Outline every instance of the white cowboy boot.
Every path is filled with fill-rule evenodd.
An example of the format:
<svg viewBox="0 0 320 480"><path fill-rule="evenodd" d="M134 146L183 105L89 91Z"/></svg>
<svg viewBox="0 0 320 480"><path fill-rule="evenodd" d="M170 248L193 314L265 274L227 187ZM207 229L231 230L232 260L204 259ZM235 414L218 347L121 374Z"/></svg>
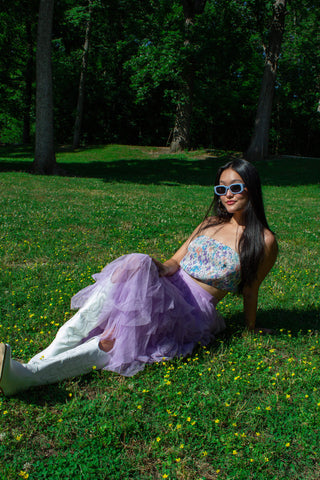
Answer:
<svg viewBox="0 0 320 480"><path fill-rule="evenodd" d="M10 345L0 344L0 388L5 395L10 396L34 386L45 385L90 372L94 366L99 369L108 364L109 355L99 348L99 337L94 337L87 342L67 351L46 359L26 364L22 364L16 361L11 359L11 350Z"/></svg>
<svg viewBox="0 0 320 480"><path fill-rule="evenodd" d="M91 331L98 326L97 322L108 293L108 288L103 288L103 287L96 290L88 299L81 309L59 329L52 343L45 349L30 359L29 364L36 362L40 360L55 356L59 354L75 347L80 344L82 340L86 338Z"/></svg>

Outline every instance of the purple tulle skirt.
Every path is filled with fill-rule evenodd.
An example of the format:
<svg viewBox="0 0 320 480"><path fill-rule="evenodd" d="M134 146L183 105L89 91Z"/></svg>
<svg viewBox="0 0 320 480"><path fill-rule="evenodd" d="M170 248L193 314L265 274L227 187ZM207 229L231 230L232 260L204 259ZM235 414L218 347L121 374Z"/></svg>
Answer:
<svg viewBox="0 0 320 480"><path fill-rule="evenodd" d="M170 359L177 356L190 354L199 342L204 345L209 344L217 333L226 328L223 319L218 316L215 308L216 300L181 269L169 277L159 277L157 268L149 255L139 254L131 254L122 256L106 266L100 273L93 275L95 283L78 292L71 300L71 309L83 309L90 302L91 315L95 315L94 326L87 334L83 341L97 335L104 339L114 339L114 344L109 353L110 357L104 368L130 377L144 368L145 364Z"/></svg>

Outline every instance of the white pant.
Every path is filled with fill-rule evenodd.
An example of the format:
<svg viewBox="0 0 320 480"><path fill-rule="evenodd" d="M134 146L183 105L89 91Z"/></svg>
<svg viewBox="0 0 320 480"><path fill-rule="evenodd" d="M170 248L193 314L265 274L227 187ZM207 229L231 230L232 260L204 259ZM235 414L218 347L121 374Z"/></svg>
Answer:
<svg viewBox="0 0 320 480"><path fill-rule="evenodd" d="M99 348L99 336L93 337L83 343L83 341L97 325L97 321L107 293L98 289L87 301L83 307L68 321L61 327L52 343L44 350L33 357L26 365L11 359L11 350L9 345L1 344L1 363L0 386L5 395L12 395L33 386L48 384L90 372L94 366L99 369L108 364L109 355Z"/></svg>

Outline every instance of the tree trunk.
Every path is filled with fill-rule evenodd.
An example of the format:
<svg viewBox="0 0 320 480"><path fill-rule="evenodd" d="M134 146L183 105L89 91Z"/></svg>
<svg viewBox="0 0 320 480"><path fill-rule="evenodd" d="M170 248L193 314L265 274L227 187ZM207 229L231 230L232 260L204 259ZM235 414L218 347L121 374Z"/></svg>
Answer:
<svg viewBox="0 0 320 480"><path fill-rule="evenodd" d="M250 161L257 161L265 159L268 154L269 133L271 116L275 84L277 69L284 29L286 12L286 0L275 0L273 7L273 17L269 35L269 42L266 51L266 57L264 71L260 93L255 121L254 130L249 148L244 156Z"/></svg>
<svg viewBox="0 0 320 480"><path fill-rule="evenodd" d="M24 114L23 123L23 144L31 144L30 135L30 117L32 101L32 92L33 70L33 46L32 29L31 18L27 16L26 23L27 44L28 50L28 55L26 68L25 75Z"/></svg>
<svg viewBox="0 0 320 480"><path fill-rule="evenodd" d="M51 174L58 173L54 149L53 107L52 74L51 57L52 27L54 0L40 0L38 23L37 50L36 55L36 129L35 158L33 164L33 168L36 173L45 174Z"/></svg>
<svg viewBox="0 0 320 480"><path fill-rule="evenodd" d="M170 147L170 152L179 152L189 147L189 137L192 112L192 101L195 65L195 59L191 53L187 62L183 76L182 81L183 86L180 93L180 99L177 105L176 112L175 122L172 134L172 139ZM184 45L190 45L191 43L189 32L191 26L194 24L195 16L203 13L206 4L206 0L182 0L185 22L185 38Z"/></svg>
<svg viewBox="0 0 320 480"><path fill-rule="evenodd" d="M174 128L172 134L172 140L170 146L170 152L175 153L187 149L189 146L189 135L191 118L192 110L192 93L193 89L189 79L185 86L185 90L183 95L184 99L177 104L175 120Z"/></svg>
<svg viewBox="0 0 320 480"><path fill-rule="evenodd" d="M89 14L85 34L85 39L83 49L82 61L80 78L79 87L78 99L76 113L75 123L74 127L73 148L78 148L80 145L80 137L81 129L83 114L84 101L85 89L85 83L88 63L89 45L90 34L92 22L92 0L89 0Z"/></svg>

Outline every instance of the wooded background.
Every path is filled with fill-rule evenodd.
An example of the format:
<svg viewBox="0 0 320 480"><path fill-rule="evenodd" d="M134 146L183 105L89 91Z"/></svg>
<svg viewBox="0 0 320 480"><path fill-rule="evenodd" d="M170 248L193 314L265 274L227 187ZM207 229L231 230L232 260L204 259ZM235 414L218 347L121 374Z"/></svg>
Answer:
<svg viewBox="0 0 320 480"><path fill-rule="evenodd" d="M116 143L170 146L172 151L200 147L243 151L251 159L263 159L269 154L293 154L319 156L320 148L320 10L319 1L295 0L247 0L55 0L13 0L1 3L0 22L0 143L22 143L35 145L35 158L49 155L43 152L54 143L79 145Z"/></svg>

